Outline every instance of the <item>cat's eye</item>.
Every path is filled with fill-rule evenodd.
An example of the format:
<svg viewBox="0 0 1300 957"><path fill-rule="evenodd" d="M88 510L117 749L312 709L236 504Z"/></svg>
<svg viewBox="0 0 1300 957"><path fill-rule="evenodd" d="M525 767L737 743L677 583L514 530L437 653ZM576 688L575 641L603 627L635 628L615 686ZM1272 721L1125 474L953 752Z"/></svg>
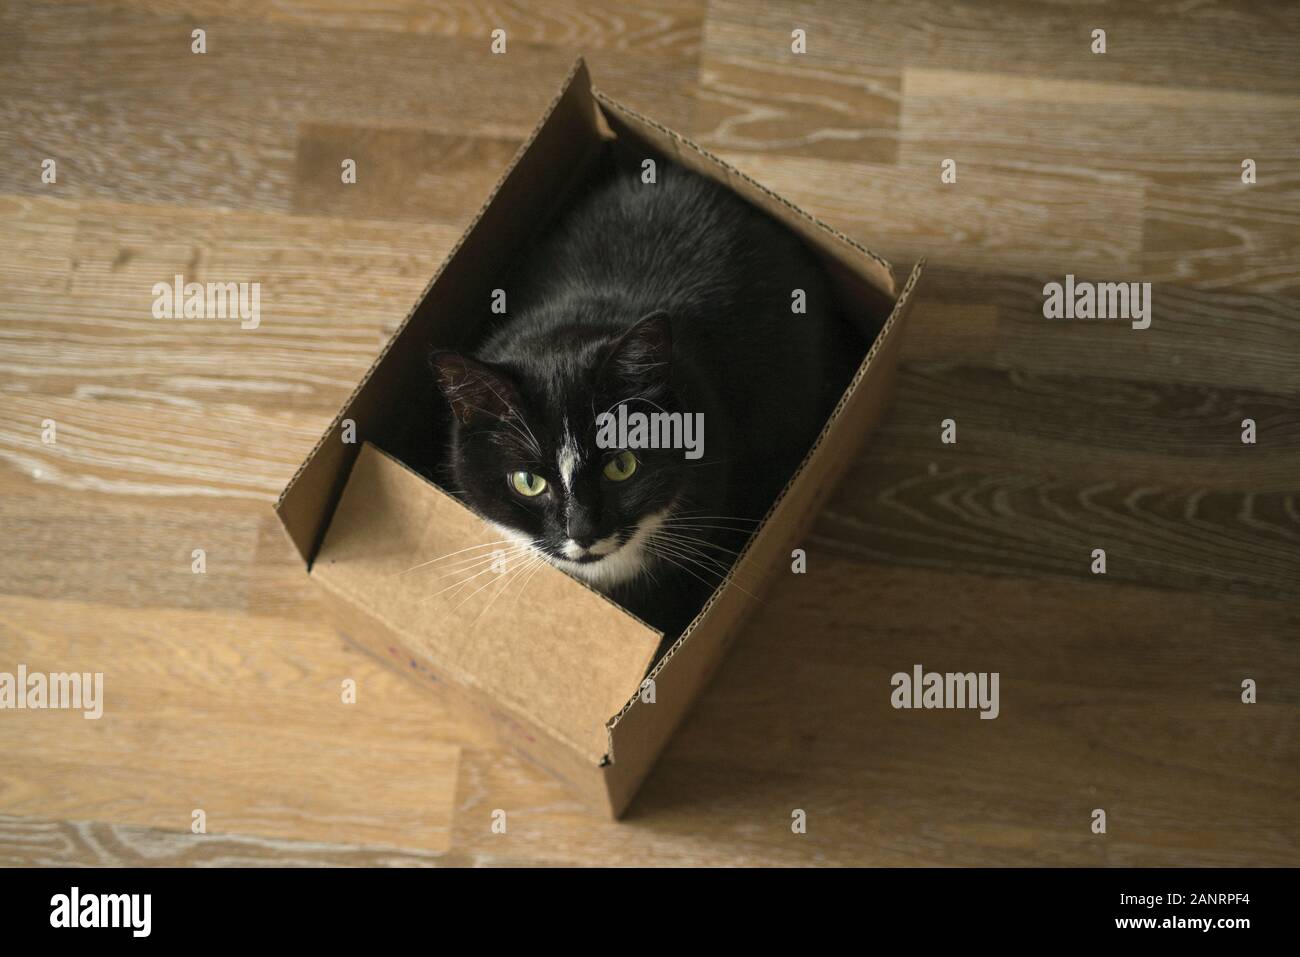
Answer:
<svg viewBox="0 0 1300 957"><path fill-rule="evenodd" d="M542 493L547 487L546 479L527 471L520 470L512 473L510 479L513 488L520 494L527 497L534 497Z"/></svg>
<svg viewBox="0 0 1300 957"><path fill-rule="evenodd" d="M603 471L604 476L611 481L620 482L630 478L635 472L638 466L638 462L634 454L628 451L623 451L606 462Z"/></svg>

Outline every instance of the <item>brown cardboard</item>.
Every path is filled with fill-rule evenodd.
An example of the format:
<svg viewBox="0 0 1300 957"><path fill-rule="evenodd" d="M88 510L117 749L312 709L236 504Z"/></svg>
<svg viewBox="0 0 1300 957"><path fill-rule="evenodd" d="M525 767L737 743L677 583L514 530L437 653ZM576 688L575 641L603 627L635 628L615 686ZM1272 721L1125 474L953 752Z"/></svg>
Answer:
<svg viewBox="0 0 1300 957"><path fill-rule="evenodd" d="M358 457L312 570L313 578L339 598L366 609L392 633L401 637L403 650L455 685L487 696L511 714L536 721L549 733L597 765L609 749L604 725L644 678L662 636L583 584L549 566L535 567L529 558L506 560L500 534L484 534L485 526L470 510L367 442ZM514 581L492 570L493 552L499 548L498 559L519 569ZM522 574L532 576L524 593ZM455 584L469 575L478 576L463 585Z"/></svg>
<svg viewBox="0 0 1300 957"><path fill-rule="evenodd" d="M464 334L455 328L457 318L465 314L471 297L482 293L502 252L526 238L527 227L543 225L585 169L600 141L595 108L585 64L579 58L539 123L451 252L324 434L282 492L275 507L291 541L305 562L310 565L360 445L343 441L343 424L351 419L358 437L368 437L383 431L384 398L400 390L416 375L427 374L427 346L434 339L451 346Z"/></svg>
<svg viewBox="0 0 1300 957"><path fill-rule="evenodd" d="M668 740L712 675L771 574L788 568L790 552L884 410L896 366L899 337L922 267L918 263L897 295L889 264L663 126L593 90L580 59L536 129L437 274L280 498L276 509L340 628L354 643L445 694L453 705L478 714L495 727L501 741L568 783L582 798L614 815L622 813ZM661 635L602 596L550 565L538 564L510 577L486 573L468 585L441 591L468 571L481 571L499 535L453 498L382 450L394 403L419 379L429 347L454 345L472 335L463 318L488 293L493 268L558 209L605 139L615 136L661 153L728 186L799 233L828 266L846 310L861 316L889 314L875 342L805 460L775 503L739 561L743 586L733 580L716 591L699 615L646 677ZM344 443L343 425L355 422L357 443Z"/></svg>

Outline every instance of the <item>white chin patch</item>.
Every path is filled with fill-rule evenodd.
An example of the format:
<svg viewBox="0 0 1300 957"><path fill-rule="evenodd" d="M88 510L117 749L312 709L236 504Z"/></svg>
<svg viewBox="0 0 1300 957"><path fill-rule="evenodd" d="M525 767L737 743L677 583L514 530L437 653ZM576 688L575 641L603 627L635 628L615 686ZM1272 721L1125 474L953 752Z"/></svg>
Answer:
<svg viewBox="0 0 1300 957"><path fill-rule="evenodd" d="M595 556L608 556L619 548L619 540L617 534L595 542L589 547L582 546L572 539L565 542L561 550L565 557L576 560L590 555Z"/></svg>
<svg viewBox="0 0 1300 957"><path fill-rule="evenodd" d="M633 580L654 563L654 557L645 547L645 543L660 527L671 512L671 507L646 517L638 526L635 532L620 546L616 535L596 541L590 548L584 548L571 540L566 541L561 549L568 558L559 558L528 544L528 539L521 533L500 525L494 526L508 539L527 546L531 552L598 588L608 588ZM588 554L602 556L596 561L573 561Z"/></svg>
<svg viewBox="0 0 1300 957"><path fill-rule="evenodd" d="M653 557L645 548L646 541L661 526L670 511L666 509L645 518L627 541L620 546L615 536L598 541L588 550L584 550L571 542L565 543L565 555L572 555L567 546L573 544L577 547L579 554L587 553L605 556L596 561L575 562L552 557L552 562L575 576L597 587L612 587L634 579L645 571L653 562Z"/></svg>

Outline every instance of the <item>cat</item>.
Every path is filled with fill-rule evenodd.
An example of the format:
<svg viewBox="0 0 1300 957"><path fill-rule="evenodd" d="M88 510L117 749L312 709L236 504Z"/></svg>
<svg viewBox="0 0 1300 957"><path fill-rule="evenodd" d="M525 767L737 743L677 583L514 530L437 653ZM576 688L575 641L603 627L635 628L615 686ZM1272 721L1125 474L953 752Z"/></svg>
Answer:
<svg viewBox="0 0 1300 957"><path fill-rule="evenodd" d="M728 573L742 587L747 577L732 563L821 429L868 345L842 318L822 266L794 234L726 188L673 162L657 160L655 183L643 182L640 163L622 162L612 148L597 173L525 258L501 280L510 308L469 352L436 350L429 356L437 386L452 412L445 483L524 553L541 557L594 587L673 639L690 621ZM693 416L702 424L701 449L600 447L602 413L620 410ZM794 310L801 289L807 311Z"/></svg>

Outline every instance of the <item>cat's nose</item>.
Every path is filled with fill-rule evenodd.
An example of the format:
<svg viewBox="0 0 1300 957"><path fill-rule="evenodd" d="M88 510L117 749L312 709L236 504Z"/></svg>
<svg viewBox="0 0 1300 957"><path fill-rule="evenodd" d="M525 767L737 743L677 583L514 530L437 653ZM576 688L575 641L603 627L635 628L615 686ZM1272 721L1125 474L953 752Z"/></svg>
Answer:
<svg viewBox="0 0 1300 957"><path fill-rule="evenodd" d="M588 548L595 542L597 537L595 525L584 515L574 515L569 517L566 530L569 539L581 547Z"/></svg>

